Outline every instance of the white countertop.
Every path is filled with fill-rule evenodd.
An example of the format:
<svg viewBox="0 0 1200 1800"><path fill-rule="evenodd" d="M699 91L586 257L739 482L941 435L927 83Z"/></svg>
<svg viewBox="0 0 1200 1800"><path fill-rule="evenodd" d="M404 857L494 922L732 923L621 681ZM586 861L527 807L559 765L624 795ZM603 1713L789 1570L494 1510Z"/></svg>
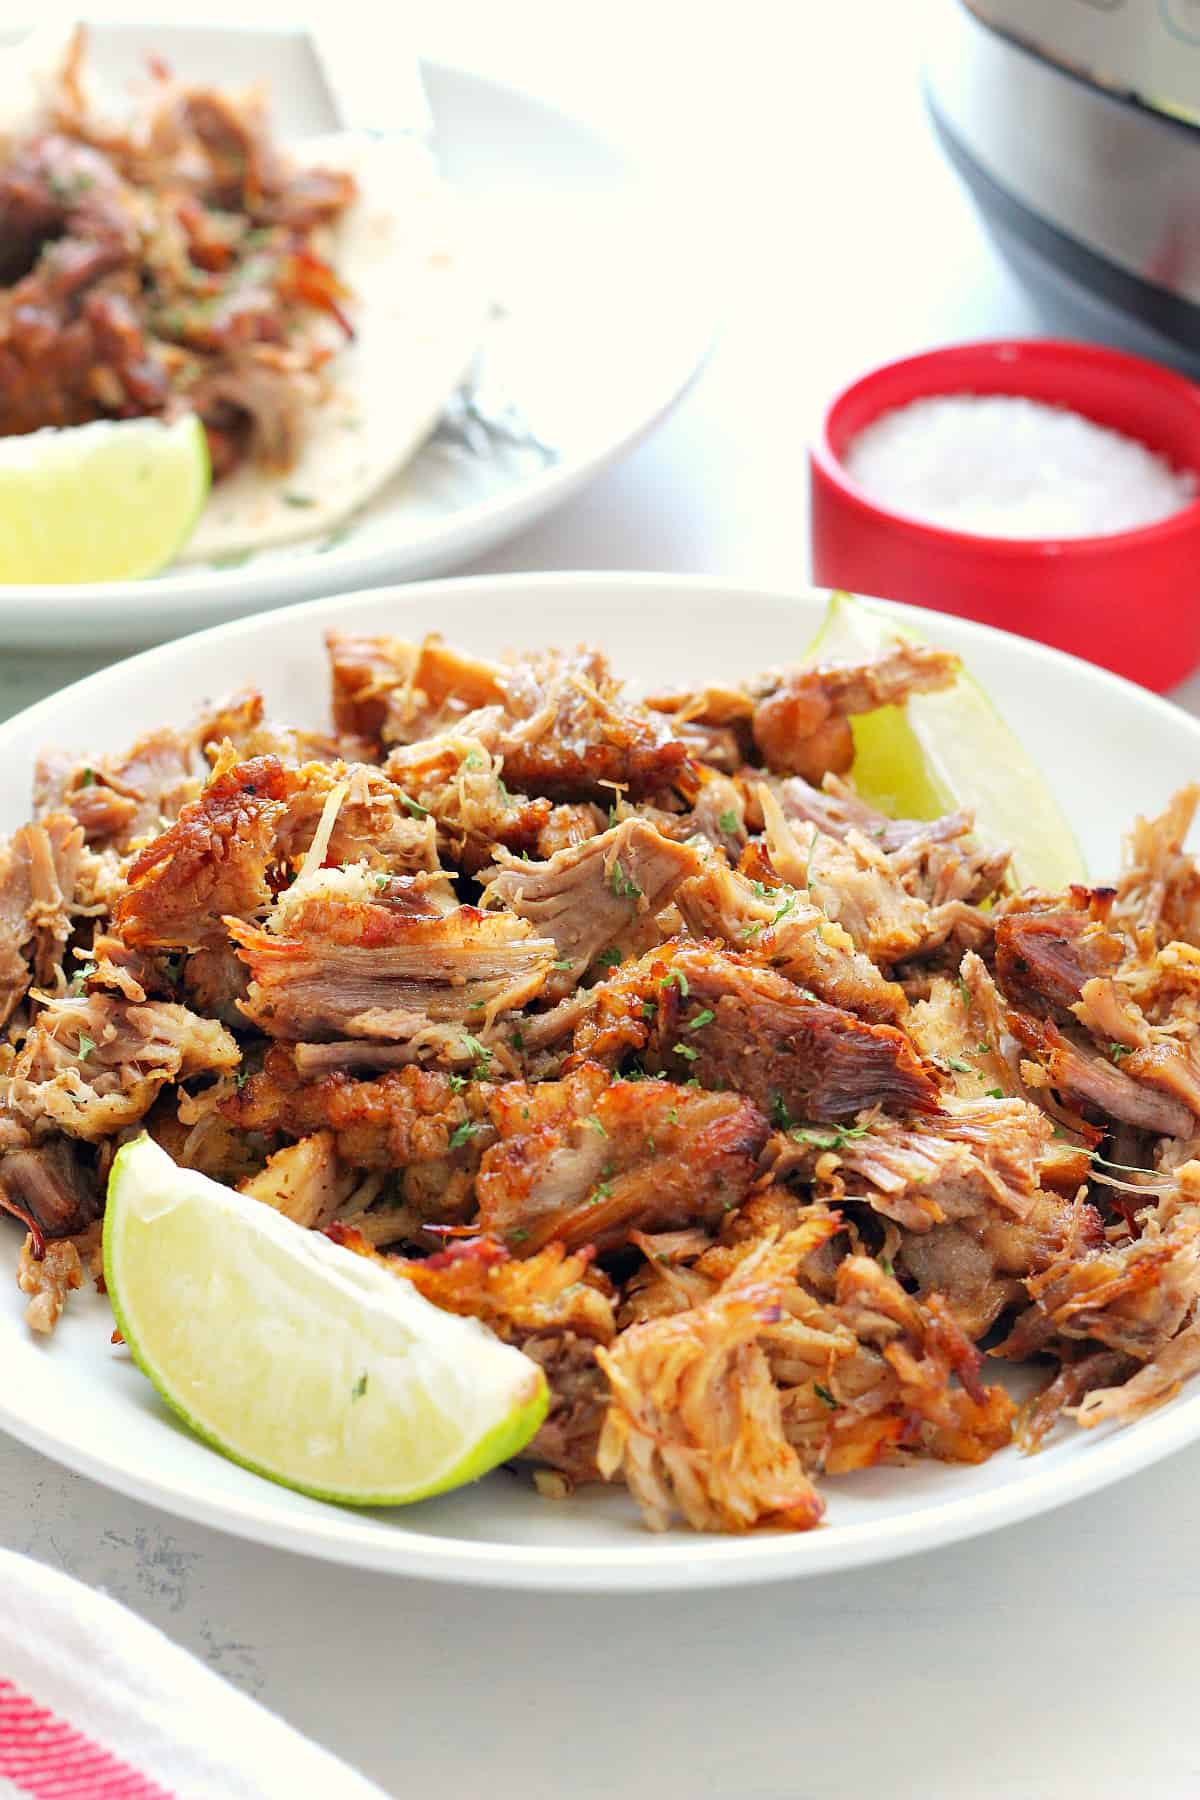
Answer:
<svg viewBox="0 0 1200 1800"><path fill-rule="evenodd" d="M844 1800L919 1793L927 1800L1121 1800L1135 1792L1169 1800L1200 1792L1200 1722L1193 1694L1200 1570L1200 1447L1063 1512L963 1545L879 1569L733 1593L612 1599L505 1596L345 1572L240 1543L113 1495L0 1437L0 1541L104 1587L398 1796L485 1792L494 1800L585 1800L618 1791L632 1800ZM572 504L476 566L482 569L637 568L708 571L781 587L807 579L804 446L824 397L850 375L887 356L957 338L1038 330L1030 305L994 255L928 133L917 89L920 31L938 0L840 0L823 8L739 4L705 37L700 8L619 0L582 11L553 0L448 0L411 9L434 52L556 95L647 139L698 137L736 292L722 341L685 403L649 442ZM0 716L94 667L98 660L0 655ZM291 6L259 3L256 24L295 16ZM235 18L233 4L215 0L193 12Z"/></svg>

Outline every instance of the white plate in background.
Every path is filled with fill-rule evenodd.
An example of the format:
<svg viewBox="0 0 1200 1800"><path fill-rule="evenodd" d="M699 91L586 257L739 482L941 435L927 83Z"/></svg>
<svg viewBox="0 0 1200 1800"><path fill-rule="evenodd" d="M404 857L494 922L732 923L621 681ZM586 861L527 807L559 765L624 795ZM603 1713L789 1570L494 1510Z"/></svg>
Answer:
<svg viewBox="0 0 1200 1800"><path fill-rule="evenodd" d="M548 512L633 446L676 402L703 360L715 328L713 226L701 218L702 194L664 185L596 131L527 95L445 64L421 62L441 171L463 199L482 250L498 312L480 351L480 400L492 414L510 405L538 443L508 444L494 436L480 452L433 440L347 524L312 540L215 567L183 563L148 581L45 586L0 585L0 644L15 648L80 649L149 643L290 601L434 574L470 559ZM262 78L272 93L281 136L306 137L358 122L339 118L314 47L304 32L125 24L93 27L89 53L100 73L123 85L147 51L158 51L179 74L238 86ZM396 101L403 124L414 114L410 98ZM378 100L372 95L367 125L378 126ZM354 84L345 84L341 104L353 106Z"/></svg>
<svg viewBox="0 0 1200 1800"><path fill-rule="evenodd" d="M74 1296L53 1338L37 1341L22 1323L23 1298L12 1279L21 1233L0 1221L0 1427L86 1476L198 1522L324 1559L459 1582L555 1590L626 1591L745 1584L878 1561L969 1536L1046 1510L1118 1479L1200 1437L1200 1389L1195 1378L1165 1406L1125 1430L1061 1428L1036 1458L1009 1449L977 1467L915 1462L822 1482L828 1522L813 1533L702 1537L680 1527L658 1537L645 1531L624 1492L588 1488L567 1503L541 1500L527 1481L500 1471L471 1488L415 1506L373 1513L338 1509L268 1483L211 1452L173 1419L129 1361L109 1349L109 1307L90 1290ZM9 774L0 803L0 831L9 831L27 817L29 772L40 747L108 750L167 720L177 722L248 680L264 689L270 716L312 726L325 722L329 704L321 635L328 626L419 636L433 628L472 652L593 641L611 654L616 671L643 685L729 678L793 658L809 643L824 608L823 594L780 595L691 578L597 575L479 577L330 599L234 623L143 654L50 697L0 727L0 761ZM1156 810L1183 781L1200 776L1200 723L1140 688L1055 651L959 619L897 608L923 634L961 654L1042 766L1072 819L1094 877L1115 870L1121 831L1137 812Z"/></svg>

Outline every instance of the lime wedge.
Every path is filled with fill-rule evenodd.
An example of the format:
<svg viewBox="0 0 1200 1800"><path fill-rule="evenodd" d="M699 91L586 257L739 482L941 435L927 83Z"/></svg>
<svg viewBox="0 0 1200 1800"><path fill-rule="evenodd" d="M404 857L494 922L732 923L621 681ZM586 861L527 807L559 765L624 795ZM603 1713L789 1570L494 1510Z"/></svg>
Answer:
<svg viewBox="0 0 1200 1800"><path fill-rule="evenodd" d="M513 1455L531 1439L548 1410L546 1380L538 1365L473 1319L448 1314L428 1302L404 1279L198 1173L181 1169L144 1135L119 1151L110 1174L104 1229L104 1276L118 1326L138 1366L173 1410L216 1450L262 1475L316 1497L356 1505L399 1505L466 1484Z"/></svg>
<svg viewBox="0 0 1200 1800"><path fill-rule="evenodd" d="M210 466L205 432L197 416L189 414L168 425L156 420L101 421L77 427L0 438L0 582L48 584L136 579L157 572L179 552L197 523L210 487Z"/></svg>
<svg viewBox="0 0 1200 1800"><path fill-rule="evenodd" d="M1056 889L1087 879L1086 864L1068 822L1039 770L979 684L965 670L945 691L913 695L904 706L886 706L851 721L856 753L851 776L864 799L891 817L931 819L960 806L973 809L978 837L986 844L1006 844L1013 850L1012 875L1016 885ZM849 594L835 593L805 660L859 660L878 653L890 640L922 641L918 633Z"/></svg>

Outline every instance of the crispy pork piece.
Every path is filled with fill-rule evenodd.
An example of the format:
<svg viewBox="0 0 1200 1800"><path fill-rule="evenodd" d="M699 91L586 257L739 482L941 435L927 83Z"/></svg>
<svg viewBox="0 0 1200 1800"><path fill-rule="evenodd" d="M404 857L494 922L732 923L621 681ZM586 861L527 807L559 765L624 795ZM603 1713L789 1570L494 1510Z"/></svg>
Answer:
<svg viewBox="0 0 1200 1800"><path fill-rule="evenodd" d="M354 882L337 882L337 870L306 886L303 899L284 897L267 931L227 916L225 924L253 978L241 1011L268 1036L296 1041L344 1038L416 1039L429 1025L458 1025L468 1032L485 1029L499 1013L521 1007L541 991L556 960L553 939L537 937L527 923L510 914L485 913L469 905L446 910L445 897L424 877L401 877L368 886L376 898L353 897Z"/></svg>
<svg viewBox="0 0 1200 1800"><path fill-rule="evenodd" d="M901 704L912 693L935 691L950 684L960 667L956 657L928 646L899 643L873 660L857 664L832 663L789 670L780 677L766 678L755 687L767 690L757 702L753 718L753 739L767 766L776 773L794 774L818 784L826 773L845 774L854 760L849 718L889 705Z"/></svg>
<svg viewBox="0 0 1200 1800"><path fill-rule="evenodd" d="M784 1433L780 1399L761 1340L764 1328L779 1317L799 1263L839 1226L836 1219L820 1215L781 1239L765 1239L740 1261L724 1284L709 1298L688 1309L632 1326L596 1355L613 1390L597 1453L600 1470L609 1479L621 1473L650 1528L663 1531L677 1513L696 1530L746 1531L764 1525L804 1531L819 1524L824 1506Z"/></svg>
<svg viewBox="0 0 1200 1800"><path fill-rule="evenodd" d="M1164 943L1174 939L1200 946L1200 874L1195 859L1183 849L1200 799L1200 783L1191 783L1179 790L1163 813L1153 818L1138 817L1123 844L1122 866L1113 917L1139 934L1146 934L1152 942Z"/></svg>
<svg viewBox="0 0 1200 1800"><path fill-rule="evenodd" d="M382 1074L377 1080L356 1080L340 1070L305 1080L288 1048L277 1044L268 1051L262 1069L218 1102L222 1119L239 1130L297 1139L330 1134L340 1164L354 1171L387 1171L395 1176L391 1194L393 1238L415 1237L427 1223L460 1224L475 1212L475 1176L481 1156L496 1137L488 1109L493 1084L412 1066Z"/></svg>
<svg viewBox="0 0 1200 1800"><path fill-rule="evenodd" d="M232 1073L240 1063L240 1050L230 1033L214 1020L202 1018L178 1004L165 1002L136 1003L98 993L54 1000L44 1008L7 1074L0 1076L0 1102L26 1123L52 1124L70 1136L96 1143L141 1120L163 1085L203 1073Z"/></svg>
<svg viewBox="0 0 1200 1800"><path fill-rule="evenodd" d="M897 1382L880 1409L878 1393L854 1392L849 1382L844 1388L834 1367L828 1391L850 1414L843 1452L849 1449L856 1423L864 1417L877 1420L882 1409L902 1426L894 1441L941 1460L980 1463L1011 1439L1015 1405L1001 1386L986 1386L981 1379L982 1358L939 1294L920 1302L911 1296L870 1257L850 1255L838 1267L835 1314L861 1344L877 1350ZM874 1451L873 1434L868 1426L867 1439Z"/></svg>
<svg viewBox="0 0 1200 1800"><path fill-rule="evenodd" d="M114 911L117 930L126 943L137 948L190 950L227 941L222 919L227 915L247 920L266 910L274 899L266 875L273 860L276 833L287 809L288 776L277 758L265 757L237 766L211 782L198 799L183 808L177 822L151 841L133 862L128 872L128 887Z"/></svg>
<svg viewBox="0 0 1200 1800"><path fill-rule="evenodd" d="M12 1112L0 1113L0 1212L7 1212L23 1222L31 1235L34 1259L43 1257L48 1241L80 1233L97 1218L103 1207L103 1189L90 1161L78 1146L57 1135L35 1135Z"/></svg>
<svg viewBox="0 0 1200 1800"><path fill-rule="evenodd" d="M1029 1215L1039 1190L1039 1162L1053 1142L1053 1125L1038 1109L1014 1098L962 1100L946 1095L935 1115L913 1119L893 1118L880 1111L863 1113L851 1127L793 1126L784 1136L790 1155L785 1168L825 1188L838 1184L823 1197L864 1199L879 1213L914 1232L926 1232L947 1220L958 1220L994 1206L1020 1220Z"/></svg>
<svg viewBox="0 0 1200 1800"><path fill-rule="evenodd" d="M83 833L69 815L56 813L19 829L10 839L0 841L0 1027L12 1016L33 983L40 991L62 992L66 985L63 962L72 927L80 860L84 842Z"/></svg>
<svg viewBox="0 0 1200 1800"><path fill-rule="evenodd" d="M316 846L321 863L357 862L380 874L437 871L433 829L410 816L403 793L381 773L361 765L308 764L288 769L273 755L234 764L214 775L197 799L184 807L175 823L145 847L128 870L128 889L118 902L115 917L120 935L133 947L195 950L227 944L222 919L228 915L246 923L266 912L275 900L276 872L299 866Z"/></svg>
<svg viewBox="0 0 1200 1800"><path fill-rule="evenodd" d="M497 870L484 872L487 906L505 908L554 941L558 953L554 980L548 985L546 998L553 999L570 991L602 952L634 957L663 938L655 919L685 881L703 871L704 861L695 849L673 841L639 818L631 818L577 846L561 851L544 864L502 856Z"/></svg>
<svg viewBox="0 0 1200 1800"><path fill-rule="evenodd" d="M517 792L560 800L610 800L614 786L638 800L688 776L689 748L665 720L626 699L599 652L583 649L569 656L556 651L537 652L507 665L466 658L430 636L418 645L393 638L368 638L330 632L328 639L334 687L334 713L338 728L378 739L383 745L410 744L441 733L457 731L478 738L492 756L502 759L506 783Z"/></svg>
<svg viewBox="0 0 1200 1800"><path fill-rule="evenodd" d="M384 765L388 776L408 798L418 816L427 815L435 821L439 850L473 874L492 860L497 844L520 854L538 851L543 834L552 830L556 810L546 797L534 799L510 791L502 776L502 759L493 755L481 738L454 732L395 746ZM594 831L598 815L589 810L588 821Z"/></svg>
<svg viewBox="0 0 1200 1800"><path fill-rule="evenodd" d="M202 712L193 725L183 728L163 727L139 737L128 750L76 757L43 751L35 767L34 812L39 819L47 812L67 811L77 820L90 846L123 855L174 822L184 806L198 797L209 771L207 749L227 738L240 746L242 762L267 754L288 762L295 747L309 740L308 735L262 724L262 699L256 690L248 689ZM314 735L311 740L323 752L326 741Z"/></svg>
<svg viewBox="0 0 1200 1800"><path fill-rule="evenodd" d="M645 1069L713 1089L728 1088L746 1095L771 1117L825 1121L847 1117L876 1104L892 1109L933 1109L937 1090L904 1035L892 1026L867 1023L845 1010L817 1000L782 975L751 963L745 956L685 940L676 940L616 974L596 991L594 1014L576 1030L576 1050L602 1054L608 1046L641 1048Z"/></svg>
<svg viewBox="0 0 1200 1800"><path fill-rule="evenodd" d="M872 1021L897 1021L907 1011L907 1000L899 985L886 979L869 958L858 951L848 933L831 919L803 892L788 886L769 887L740 874L713 857L675 893L675 904L689 932L696 937L722 941L826 1000Z"/></svg>
<svg viewBox="0 0 1200 1800"><path fill-rule="evenodd" d="M1136 1215L1141 1234L1120 1242L1069 1240L1060 1255L1027 1282L1032 1305L1020 1316L998 1353L1019 1361L1054 1347L1063 1340L1098 1343L1142 1363L1150 1362L1190 1321L1200 1289L1200 1163L1183 1167L1170 1185L1159 1188L1159 1198Z"/></svg>
<svg viewBox="0 0 1200 1800"><path fill-rule="evenodd" d="M1151 1046L1114 1060L1067 1037L1052 1020L1039 1021L1011 1008L1005 1017L1009 1031L1033 1060L1021 1064L1026 1081L1032 1083L1036 1071L1041 1082L1096 1121L1117 1120L1157 1134L1186 1138L1196 1131L1200 1092L1189 1059L1166 1047Z"/></svg>
<svg viewBox="0 0 1200 1800"><path fill-rule="evenodd" d="M481 1225L520 1255L531 1254L550 1241L612 1249L628 1242L631 1232L677 1229L699 1223L714 1226L741 1201L756 1176L758 1156L768 1136L767 1122L752 1103L735 1094L713 1094L660 1081L613 1081L607 1069L586 1063L560 1082L508 1083L493 1090L489 1109L500 1140L484 1153L477 1182Z"/></svg>
<svg viewBox="0 0 1200 1800"><path fill-rule="evenodd" d="M1086 982L1110 975L1121 965L1127 947L1120 937L1108 928L1106 920L1112 893L1095 898L1082 889L1071 892L1071 905L1007 912L996 924L996 978L1010 1003L1034 1014L1052 1016L1067 1022Z"/></svg>
<svg viewBox="0 0 1200 1800"><path fill-rule="evenodd" d="M817 784L827 772L845 773L854 758L849 718L891 704L902 704L910 693L932 691L950 684L959 666L957 658L930 647L897 643L874 659L858 664L834 663L770 672L738 688L714 684L701 689L653 694L646 705L672 719L678 729L705 727L732 735L747 758L754 751L776 774L794 774Z"/></svg>
<svg viewBox="0 0 1200 1800"><path fill-rule="evenodd" d="M304 1228L319 1228L333 1221L357 1185L356 1172L340 1164L333 1132L321 1131L272 1153L262 1170L238 1183L240 1192L263 1202Z"/></svg>

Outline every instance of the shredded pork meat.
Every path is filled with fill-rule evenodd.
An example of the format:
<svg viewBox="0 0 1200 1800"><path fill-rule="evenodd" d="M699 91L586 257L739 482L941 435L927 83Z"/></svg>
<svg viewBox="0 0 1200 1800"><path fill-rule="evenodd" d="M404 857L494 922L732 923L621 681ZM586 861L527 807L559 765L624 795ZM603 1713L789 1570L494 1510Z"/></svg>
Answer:
<svg viewBox="0 0 1200 1800"><path fill-rule="evenodd" d="M984 842L965 810L928 820L886 818L854 790L852 720L950 680L955 659L903 644L864 664L811 667L640 700L592 649L481 659L439 640L331 634L333 730L318 733L269 719L255 689L114 751L39 758L33 820L0 846L0 1207L25 1234L17 1271L31 1329L48 1334L94 1265L104 1185L117 1146L144 1129L173 1157L384 1266L440 1307L477 1318L546 1371L551 1409L521 1458L547 1495L619 1479L655 1530L678 1518L697 1530L812 1529L825 1506L815 1484L887 1461L980 1462L1013 1441L1032 1450L1067 1419L1086 1427L1140 1416L1200 1369L1200 877L1185 842L1200 788L1134 825L1117 886L1016 892L1004 847ZM203 152L234 200L263 139L235 113L177 94L170 128ZM296 188L266 159L260 201L274 221L337 196ZM1018 1411L999 1377L1014 1360L1042 1370L1043 1387ZM36 238L36 206L13 227Z"/></svg>

